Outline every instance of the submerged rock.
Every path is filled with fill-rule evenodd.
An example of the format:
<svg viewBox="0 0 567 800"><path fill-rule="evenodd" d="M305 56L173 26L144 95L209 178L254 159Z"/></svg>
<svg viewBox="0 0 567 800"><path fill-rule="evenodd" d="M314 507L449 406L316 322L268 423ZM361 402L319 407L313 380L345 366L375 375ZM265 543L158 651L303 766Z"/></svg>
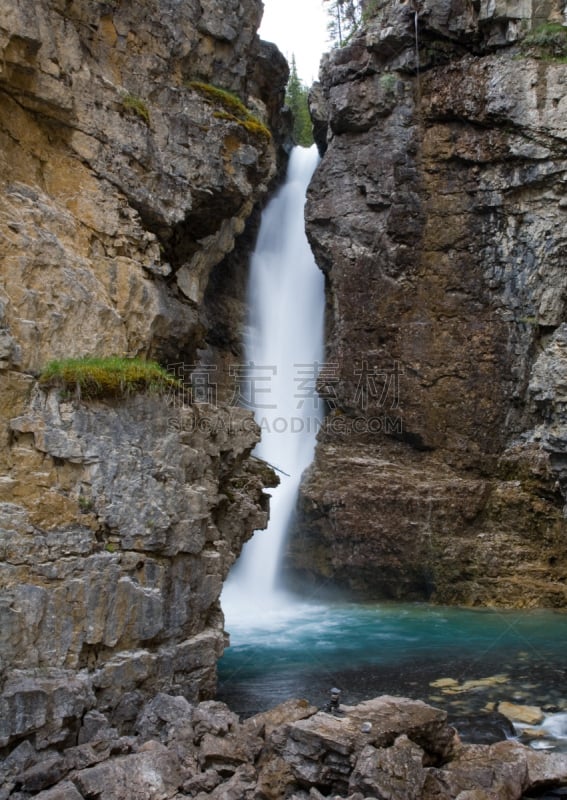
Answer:
<svg viewBox="0 0 567 800"><path fill-rule="evenodd" d="M474 744L491 744L516 737L516 731L510 719L502 713L493 710L492 712L480 712L463 716L451 715L450 719L451 725L455 728L462 742Z"/></svg>
<svg viewBox="0 0 567 800"><path fill-rule="evenodd" d="M534 706L527 706L503 701L498 703L497 710L513 722L524 723L530 725L536 725L542 722L545 715L541 708Z"/></svg>

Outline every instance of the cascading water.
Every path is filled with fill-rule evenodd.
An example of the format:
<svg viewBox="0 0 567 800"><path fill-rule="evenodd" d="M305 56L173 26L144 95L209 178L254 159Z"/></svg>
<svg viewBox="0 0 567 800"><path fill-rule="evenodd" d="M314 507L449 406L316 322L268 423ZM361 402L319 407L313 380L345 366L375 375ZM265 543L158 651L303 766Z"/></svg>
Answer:
<svg viewBox="0 0 567 800"><path fill-rule="evenodd" d="M258 621L269 612L278 612L290 599L277 587L278 567L302 472L312 460L321 404L315 389L317 371L323 350L324 278L316 265L305 234L304 207L307 187L318 161L317 148L308 149L296 147L291 154L285 183L264 210L256 246L251 262L249 286L249 325L245 342L250 404L262 429L262 441L254 453L279 469L281 482L272 495L269 528L265 531L258 531L247 544L226 585L222 598L228 630L232 621L252 617Z"/></svg>

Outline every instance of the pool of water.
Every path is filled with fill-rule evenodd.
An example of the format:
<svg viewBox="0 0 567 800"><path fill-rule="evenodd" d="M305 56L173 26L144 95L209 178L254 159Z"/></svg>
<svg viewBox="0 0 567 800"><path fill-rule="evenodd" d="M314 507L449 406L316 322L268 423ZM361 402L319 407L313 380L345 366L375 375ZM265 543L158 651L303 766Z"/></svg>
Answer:
<svg viewBox="0 0 567 800"><path fill-rule="evenodd" d="M326 703L331 686L341 688L343 703L352 704L384 693L421 699L446 709L452 716L481 712L501 701L540 706L550 716L567 710L567 613L550 611L476 610L432 606L425 604L384 604L374 605L298 603L239 619L238 615L227 613L227 626L232 642L219 663L219 698L245 717L290 698L304 697L319 707ZM564 732L567 744L567 717Z"/></svg>

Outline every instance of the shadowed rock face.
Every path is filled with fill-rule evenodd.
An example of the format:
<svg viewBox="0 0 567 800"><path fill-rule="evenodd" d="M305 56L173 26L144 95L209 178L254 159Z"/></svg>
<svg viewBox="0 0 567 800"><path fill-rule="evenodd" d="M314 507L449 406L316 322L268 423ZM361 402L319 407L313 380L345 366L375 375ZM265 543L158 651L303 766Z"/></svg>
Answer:
<svg viewBox="0 0 567 800"><path fill-rule="evenodd" d="M306 212L309 238L328 281L328 365L320 384L332 411L301 493L298 523L290 546L289 565L306 579L331 581L362 597L430 598L447 603L563 606L567 597L563 577L566 549L564 454L567 440L563 404L565 361L565 292L567 137L564 63L530 44L529 33L544 24L564 22L564 3L530 4L461 4L430 1L417 6L417 56L414 5L387 1L369 6L370 22L350 45L326 58L312 100L323 161L311 185Z"/></svg>
<svg viewBox="0 0 567 800"><path fill-rule="evenodd" d="M139 355L192 366L214 320L202 305L211 270L223 262L276 173L284 131L279 124L288 67L279 52L256 37L262 9L261 0L151 0L143 3L46 0L4 0L0 2L0 478L0 749L27 738L40 748L74 743L81 718L96 705L121 725L136 717L142 699L157 690L181 692L194 700L214 694L216 661L225 643L218 599L226 573L254 529L266 525L267 501L262 490L274 475L248 456L259 435L250 415L228 408L180 408L179 398L137 397L85 403L37 388L36 377L49 360L86 355ZM248 126L225 109L215 89L234 92L253 116Z"/></svg>

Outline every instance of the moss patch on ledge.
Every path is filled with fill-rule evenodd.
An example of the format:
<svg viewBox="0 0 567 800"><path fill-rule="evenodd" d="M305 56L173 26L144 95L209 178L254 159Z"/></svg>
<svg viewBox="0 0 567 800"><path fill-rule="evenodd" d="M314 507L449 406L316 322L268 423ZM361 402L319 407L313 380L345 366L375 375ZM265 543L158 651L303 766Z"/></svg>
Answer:
<svg viewBox="0 0 567 800"><path fill-rule="evenodd" d="M567 27L559 23L546 23L526 35L521 43L521 49L536 58L547 60L563 62L567 62Z"/></svg>
<svg viewBox="0 0 567 800"><path fill-rule="evenodd" d="M189 81L187 86L202 95L209 104L220 106L222 110L215 111L213 116L217 118L235 122L247 130L250 134L268 141L272 138L270 130L249 110L237 96L228 91L201 81Z"/></svg>
<svg viewBox="0 0 567 800"><path fill-rule="evenodd" d="M47 364L40 374L39 383L43 387L57 386L68 391L72 391L84 398L119 397L141 392L159 393L180 387L180 382L155 362L141 359L114 356L110 357L87 357L56 360Z"/></svg>

